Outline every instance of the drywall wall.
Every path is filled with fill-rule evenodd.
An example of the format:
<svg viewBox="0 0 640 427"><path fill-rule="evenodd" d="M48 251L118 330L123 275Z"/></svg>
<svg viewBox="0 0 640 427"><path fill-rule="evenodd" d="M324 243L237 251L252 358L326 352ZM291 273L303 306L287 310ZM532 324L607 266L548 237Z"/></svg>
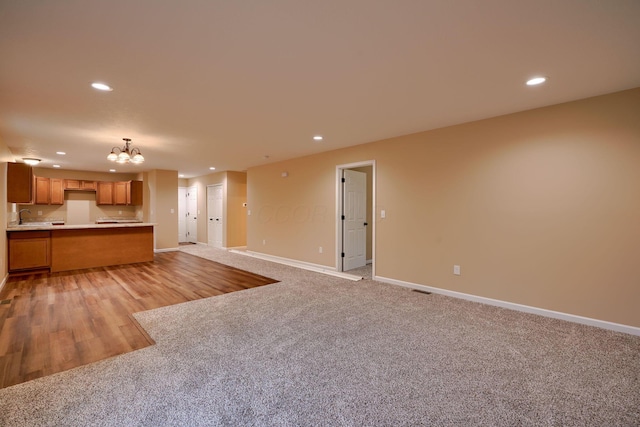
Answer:
<svg viewBox="0 0 640 427"><path fill-rule="evenodd" d="M248 250L334 267L336 263L336 165L376 160L375 268L378 276L617 323L640 328L640 285L640 151L640 88L381 141L249 169L247 187L250 214L248 218ZM452 275L453 264L461 265L461 276ZM289 171L286 180L280 176L282 170ZM318 245L327 249L320 255ZM386 219L379 217L384 208Z"/></svg>
<svg viewBox="0 0 640 427"><path fill-rule="evenodd" d="M152 170L143 174L145 186L144 193L148 193L148 195L143 195L145 206L143 212L143 219L157 224L154 228L155 249L159 250L166 249L174 249L178 247L178 175L177 171L167 170Z"/></svg>
<svg viewBox="0 0 640 427"><path fill-rule="evenodd" d="M228 171L227 176L226 207L226 222L227 236L225 246L230 248L233 247L241 247L246 246L246 213L247 209L245 205L247 200L246 195L246 173Z"/></svg>
<svg viewBox="0 0 640 427"><path fill-rule="evenodd" d="M7 202L7 162L13 162L14 158L5 142L0 137L0 202L7 208L0 210L0 224L6 225L11 219L11 213L15 212L15 204ZM0 284L7 277L8 271L8 258L6 233L2 232L0 235Z"/></svg>

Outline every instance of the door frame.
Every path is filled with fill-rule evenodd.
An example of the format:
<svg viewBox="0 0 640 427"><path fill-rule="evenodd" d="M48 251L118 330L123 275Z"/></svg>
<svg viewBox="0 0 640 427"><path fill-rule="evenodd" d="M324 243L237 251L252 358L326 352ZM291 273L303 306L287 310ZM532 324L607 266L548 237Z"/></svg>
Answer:
<svg viewBox="0 0 640 427"><path fill-rule="evenodd" d="M376 255L376 178L376 160L369 160L360 162L338 165L336 167L336 235L336 245L335 249L336 258L335 269L339 272L343 272L343 260L341 255L343 246L343 222L341 218L344 202L342 181L343 170L368 166L372 166L372 200L367 200L367 204L371 207L372 213L372 224L370 224L372 228L372 277L375 277Z"/></svg>

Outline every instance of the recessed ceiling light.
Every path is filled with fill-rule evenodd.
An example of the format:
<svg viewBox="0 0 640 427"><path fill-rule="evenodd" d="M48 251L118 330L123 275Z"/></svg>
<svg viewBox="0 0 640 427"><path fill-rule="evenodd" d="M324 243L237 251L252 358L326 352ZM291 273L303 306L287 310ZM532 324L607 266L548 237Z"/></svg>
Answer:
<svg viewBox="0 0 640 427"><path fill-rule="evenodd" d="M103 83L97 82L95 82L90 85L95 89L103 91L112 91L113 89L109 86Z"/></svg>
<svg viewBox="0 0 640 427"><path fill-rule="evenodd" d="M116 172L116 169L110 169L109 172Z"/></svg>
<svg viewBox="0 0 640 427"><path fill-rule="evenodd" d="M209 167L210 170L214 170L217 168L213 167Z"/></svg>
<svg viewBox="0 0 640 427"><path fill-rule="evenodd" d="M57 164L52 165L53 168L60 168L61 166Z"/></svg>
<svg viewBox="0 0 640 427"><path fill-rule="evenodd" d="M180 178L184 178L184 174L179 174L178 177Z"/></svg>
<svg viewBox="0 0 640 427"><path fill-rule="evenodd" d="M541 84L545 82L547 78L543 77L536 77L529 79L526 83L526 85L531 86L533 86Z"/></svg>
<svg viewBox="0 0 640 427"><path fill-rule="evenodd" d="M323 137L319 135L315 135L317 136L313 136L313 140L318 141L322 141L323 139Z"/></svg>
<svg viewBox="0 0 640 427"><path fill-rule="evenodd" d="M61 151L57 151L56 154L61 155L66 155L66 152Z"/></svg>
<svg viewBox="0 0 640 427"><path fill-rule="evenodd" d="M33 166L39 164L39 163L41 160L40 159L32 158L23 158L22 160L27 164Z"/></svg>

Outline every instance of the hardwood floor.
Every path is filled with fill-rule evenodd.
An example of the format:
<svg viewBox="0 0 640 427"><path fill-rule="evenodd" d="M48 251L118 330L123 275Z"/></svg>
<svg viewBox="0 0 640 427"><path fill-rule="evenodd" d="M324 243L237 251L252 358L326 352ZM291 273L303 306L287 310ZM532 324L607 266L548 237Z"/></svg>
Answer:
<svg viewBox="0 0 640 427"><path fill-rule="evenodd" d="M271 279L181 252L157 253L153 262L46 274L35 274L10 277L0 295L0 388L9 386L152 345L153 341L133 318L132 313L255 287L277 282Z"/></svg>

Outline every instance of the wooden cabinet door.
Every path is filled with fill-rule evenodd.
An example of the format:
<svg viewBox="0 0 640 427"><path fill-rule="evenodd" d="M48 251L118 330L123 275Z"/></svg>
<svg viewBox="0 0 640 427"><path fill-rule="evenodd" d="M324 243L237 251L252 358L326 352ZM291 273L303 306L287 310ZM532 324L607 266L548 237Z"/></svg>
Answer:
<svg viewBox="0 0 640 427"><path fill-rule="evenodd" d="M67 190L79 190L80 188L81 182L80 180L70 179L65 179L64 182L64 189Z"/></svg>
<svg viewBox="0 0 640 427"><path fill-rule="evenodd" d="M34 186L32 167L28 165L20 163L10 163L7 164L7 202L16 203L28 204L33 202L33 184Z"/></svg>
<svg viewBox="0 0 640 427"><path fill-rule="evenodd" d="M114 182L114 205L126 205L130 204L130 182Z"/></svg>
<svg viewBox="0 0 640 427"><path fill-rule="evenodd" d="M64 192L63 179L57 178L50 178L50 190L49 199L51 205L64 205Z"/></svg>
<svg viewBox="0 0 640 427"><path fill-rule="evenodd" d="M11 233L9 237L9 271L26 270L31 269L46 268L50 267L50 232L18 232L16 233Z"/></svg>
<svg viewBox="0 0 640 427"><path fill-rule="evenodd" d="M99 205L114 205L114 187L113 182L103 182L101 181L97 183L96 203Z"/></svg>
<svg viewBox="0 0 640 427"><path fill-rule="evenodd" d="M36 189L35 196L35 204L50 204L50 179L43 177L35 177L35 185Z"/></svg>
<svg viewBox="0 0 640 427"><path fill-rule="evenodd" d="M80 184L80 188L83 190L96 190L96 182L94 181L86 181L82 180Z"/></svg>

